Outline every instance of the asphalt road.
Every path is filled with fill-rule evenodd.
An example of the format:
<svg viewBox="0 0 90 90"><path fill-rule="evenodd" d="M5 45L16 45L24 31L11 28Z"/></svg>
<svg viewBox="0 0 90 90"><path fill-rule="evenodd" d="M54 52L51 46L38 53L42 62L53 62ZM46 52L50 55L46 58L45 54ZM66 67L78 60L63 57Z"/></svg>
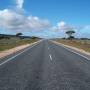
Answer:
<svg viewBox="0 0 90 90"><path fill-rule="evenodd" d="M71 52L61 46L59 46L47 40L45 40L35 45L24 52L15 56L12 57L5 62L5 59L4 62L6 63L1 63L0 66L0 90L90 90L90 61L81 56Z"/></svg>

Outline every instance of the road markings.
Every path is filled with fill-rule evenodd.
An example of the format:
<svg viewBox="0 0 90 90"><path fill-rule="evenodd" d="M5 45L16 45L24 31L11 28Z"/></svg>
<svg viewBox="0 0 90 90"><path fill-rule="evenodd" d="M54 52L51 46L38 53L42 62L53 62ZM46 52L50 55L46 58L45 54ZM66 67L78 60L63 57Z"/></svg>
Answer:
<svg viewBox="0 0 90 90"><path fill-rule="evenodd" d="M55 43L53 43L64 48L68 50L68 51L78 55L86 59L86 60L90 60L89 58L81 54L78 54L80 53L73 51L75 50L72 50L69 48L57 42Z"/></svg>
<svg viewBox="0 0 90 90"><path fill-rule="evenodd" d="M85 56L74 51L69 49L69 48L62 46L63 47L69 51L82 57L88 60L90 60L89 58Z"/></svg>
<svg viewBox="0 0 90 90"><path fill-rule="evenodd" d="M6 63L10 61L20 55L27 51L35 46L42 41L37 41L39 42L35 42L34 45L28 48L14 56L1 63L0 66L1 66Z"/></svg>
<svg viewBox="0 0 90 90"><path fill-rule="evenodd" d="M53 55L49 54L50 59L52 62L52 56ZM50 49L48 46L48 51Z"/></svg>
<svg viewBox="0 0 90 90"><path fill-rule="evenodd" d="M52 60L52 55L51 54L49 55L51 62Z"/></svg>

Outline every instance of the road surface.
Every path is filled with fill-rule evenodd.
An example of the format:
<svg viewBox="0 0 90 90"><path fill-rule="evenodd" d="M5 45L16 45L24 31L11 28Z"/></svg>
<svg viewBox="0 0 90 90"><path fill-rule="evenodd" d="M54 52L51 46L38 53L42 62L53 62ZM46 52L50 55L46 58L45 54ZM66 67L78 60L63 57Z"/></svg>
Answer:
<svg viewBox="0 0 90 90"><path fill-rule="evenodd" d="M48 40L44 40L29 48L20 54L14 55L10 58L9 56L8 60L6 57L4 61L0 63L0 90L90 90L90 61L81 56L71 52L64 48L65 47L59 46L57 45Z"/></svg>

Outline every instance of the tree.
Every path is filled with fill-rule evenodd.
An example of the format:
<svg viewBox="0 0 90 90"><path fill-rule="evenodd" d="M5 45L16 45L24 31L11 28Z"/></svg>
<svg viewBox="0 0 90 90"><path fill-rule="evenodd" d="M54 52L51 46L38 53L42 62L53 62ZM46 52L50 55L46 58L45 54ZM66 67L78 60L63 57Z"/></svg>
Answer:
<svg viewBox="0 0 90 90"><path fill-rule="evenodd" d="M71 36L76 32L73 30L69 30L65 32L67 33L65 34L67 34L69 39L73 39L74 37L75 36Z"/></svg>
<svg viewBox="0 0 90 90"><path fill-rule="evenodd" d="M17 33L16 36L17 37L22 36L20 35L24 35L21 33Z"/></svg>

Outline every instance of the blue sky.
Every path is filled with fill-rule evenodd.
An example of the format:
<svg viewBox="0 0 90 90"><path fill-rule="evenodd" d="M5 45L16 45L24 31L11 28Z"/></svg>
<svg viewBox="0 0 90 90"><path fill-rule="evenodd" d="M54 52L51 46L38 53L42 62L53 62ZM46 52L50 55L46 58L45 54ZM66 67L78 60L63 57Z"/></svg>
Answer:
<svg viewBox="0 0 90 90"><path fill-rule="evenodd" d="M34 22L35 23L33 26L34 28L32 28L30 27L31 31L27 30L28 31L23 30L22 32L26 34L27 35L35 35L45 37L59 37L60 34L60 37L64 37L65 36L64 33L66 31L62 30L64 31L61 30L63 26L67 27L67 26L72 27L81 27L83 28L78 28L81 30L76 30L78 34L77 36L80 37L90 37L90 0L0 0L0 11L6 15L10 15L12 16L14 17L18 12L18 16L19 14L21 15L20 19L23 16L28 17L26 18L30 17L33 19L30 19L30 25ZM6 28L2 29L2 28L0 29L2 33L9 33L13 34L19 31L16 30L15 32L15 28L11 30L6 30L8 29L7 27L11 27L9 28L11 29L12 26L7 25L7 26ZM22 4L21 7L17 8L18 5L20 5L19 1L23 1L24 2L20 4ZM4 21L5 19L6 18L1 15L0 18L4 18ZM22 16L19 12L22 12L23 14ZM7 20L11 22L11 18L10 16L10 21L9 19ZM42 30L36 30L36 28L40 29ZM50 27L48 24L46 23L50 23ZM35 19L39 18L38 21ZM5 22L3 26L5 27ZM13 13L16 14L13 16ZM7 11L4 10L7 9ZM9 14L10 12L12 14ZM55 27L54 28L54 29L51 28ZM6 14L7 12L8 14ZM19 22L21 22L20 20ZM62 24L63 21L63 25ZM58 25L59 23L59 27ZM38 26L36 25L40 25ZM9 11L10 10L12 11ZM14 12L15 10L15 13ZM15 26L15 23L14 24ZM54 30L55 29L57 30Z"/></svg>
<svg viewBox="0 0 90 90"><path fill-rule="evenodd" d="M90 0L26 0L24 5L24 9L25 7L28 12L29 10L29 13L33 13L31 14L36 15L43 18L47 18L51 20L49 21L53 21L51 22L55 24L60 20L63 20L72 24L79 25L85 25L90 24Z"/></svg>

